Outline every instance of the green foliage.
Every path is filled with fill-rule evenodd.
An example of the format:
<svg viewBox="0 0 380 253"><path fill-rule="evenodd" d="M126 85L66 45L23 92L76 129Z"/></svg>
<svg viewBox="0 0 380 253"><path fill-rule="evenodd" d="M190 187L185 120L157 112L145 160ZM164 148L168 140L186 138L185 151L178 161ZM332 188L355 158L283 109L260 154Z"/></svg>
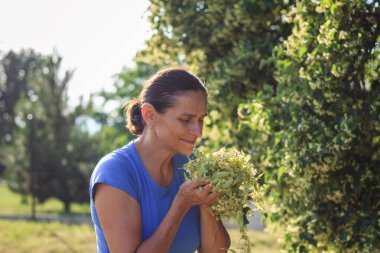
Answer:
<svg viewBox="0 0 380 253"><path fill-rule="evenodd" d="M7 161L9 158L7 154L14 139L13 135L16 127L16 114L15 109L18 101L23 94L27 93L30 89L28 82L29 73L33 71L38 60L38 55L32 50L22 50L19 54L11 51L1 57L0 64L0 176L3 176L6 168Z"/></svg>
<svg viewBox="0 0 380 253"><path fill-rule="evenodd" d="M266 149L260 149L261 169L265 170L265 180L268 184L268 191L275 204L269 217L287 226L287 233L285 237L286 248L292 252L326 251L331 252L379 252L380 244L380 193L378 189L380 184L380 147L379 143L380 129L380 87L379 83L380 63L380 12L379 1L358 1L308 1L298 2L288 14L287 19L294 24L292 34L276 51L278 59L276 76L278 84L276 97L271 100L262 93L249 104L241 105L240 112L244 120L240 127L253 130L249 138L254 144L258 138L266 142Z"/></svg>
<svg viewBox="0 0 380 253"><path fill-rule="evenodd" d="M77 118L85 113L86 108L81 104L72 110L68 105L67 88L73 72L66 71L62 79L59 78L62 58L56 53L50 56L45 56L38 54L26 54L21 52L19 56L11 52L3 59L4 69L4 79L5 85L3 94L6 100L11 100L14 105L12 118L14 123L12 130L12 141L2 149L4 156L3 162L7 167L7 175L8 183L12 190L25 194L32 193L41 203L52 197L60 199L65 205L65 210L69 212L71 202L76 201L81 202L88 201L87 187L90 169L94 166L94 152L90 153L89 149L93 143L87 132L76 123ZM26 84L14 82L14 73L28 73L25 80L21 78ZM26 69L25 64L19 64L20 58L25 62L33 62L33 68ZM11 96L14 89L18 90L18 96ZM24 79L24 74L18 74Z"/></svg>
<svg viewBox="0 0 380 253"><path fill-rule="evenodd" d="M235 149L229 149L223 148L218 151L210 154L204 154L200 152L196 152L197 159L188 163L184 167L189 174L189 178L201 178L208 179L213 187L213 192L223 193L217 204L212 205L209 209L216 217L226 220L232 219L238 223L244 244L242 247L243 252L251 252L250 249L249 239L247 235L247 216L251 215L253 206L261 209L261 205L263 193L263 188L259 185L257 173L250 162L250 157Z"/></svg>
<svg viewBox="0 0 380 253"><path fill-rule="evenodd" d="M0 144L11 143L13 131L15 127L15 107L21 95L27 93L30 88L28 84L28 78L31 71L33 71L38 60L38 55L32 50L22 50L19 54L11 51L4 55L0 61L0 134Z"/></svg>

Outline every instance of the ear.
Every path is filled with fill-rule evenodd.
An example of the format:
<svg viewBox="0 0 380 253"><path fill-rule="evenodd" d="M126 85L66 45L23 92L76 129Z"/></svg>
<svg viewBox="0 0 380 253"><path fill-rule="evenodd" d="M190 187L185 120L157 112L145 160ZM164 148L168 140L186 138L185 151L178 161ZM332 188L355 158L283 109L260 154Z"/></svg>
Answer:
<svg viewBox="0 0 380 253"><path fill-rule="evenodd" d="M144 120L149 126L153 125L155 118L156 113L157 113L155 109L151 104L147 103L143 103L141 107L141 113Z"/></svg>

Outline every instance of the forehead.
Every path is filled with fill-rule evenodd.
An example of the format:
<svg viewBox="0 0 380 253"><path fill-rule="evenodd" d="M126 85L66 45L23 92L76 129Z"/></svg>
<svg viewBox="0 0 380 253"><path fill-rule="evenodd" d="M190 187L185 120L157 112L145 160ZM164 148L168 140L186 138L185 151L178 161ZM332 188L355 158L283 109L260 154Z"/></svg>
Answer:
<svg viewBox="0 0 380 253"><path fill-rule="evenodd" d="M175 115L186 115L201 116L207 114L207 95L200 91L187 91L175 96L175 102L172 107L168 108L167 112L169 112Z"/></svg>

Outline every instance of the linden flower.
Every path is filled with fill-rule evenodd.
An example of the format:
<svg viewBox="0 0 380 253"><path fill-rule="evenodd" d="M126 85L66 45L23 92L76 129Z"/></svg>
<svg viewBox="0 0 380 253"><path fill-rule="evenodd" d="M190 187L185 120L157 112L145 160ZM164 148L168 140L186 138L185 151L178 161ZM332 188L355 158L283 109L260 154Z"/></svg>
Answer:
<svg viewBox="0 0 380 253"><path fill-rule="evenodd" d="M250 156L244 154L235 149L222 148L218 151L211 154L204 154L198 151L195 153L196 159L191 161L183 167L189 174L186 178L201 178L208 179L211 183L213 187L213 192L220 192L223 194L217 204L212 205L209 209L217 218L236 221L239 226L241 234L241 239L245 242L242 248L243 252L250 252L250 248L247 233L247 216L251 215L254 207L261 210L261 203L263 195L263 186L260 186L258 182L259 176L250 161Z"/></svg>

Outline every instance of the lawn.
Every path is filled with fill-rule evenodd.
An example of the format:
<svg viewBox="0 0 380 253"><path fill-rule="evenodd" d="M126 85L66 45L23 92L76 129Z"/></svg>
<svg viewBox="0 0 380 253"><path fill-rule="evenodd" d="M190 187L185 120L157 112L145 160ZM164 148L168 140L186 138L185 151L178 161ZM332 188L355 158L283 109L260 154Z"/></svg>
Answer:
<svg viewBox="0 0 380 253"><path fill-rule="evenodd" d="M5 184L0 181L0 215L23 215L23 216L31 214L31 197L29 196L24 197L11 191L7 188ZM37 203L36 207L37 215L58 214L63 214L64 206L59 200L51 198L44 203L43 204ZM71 207L71 214L88 215L90 211L89 204L81 204L73 203Z"/></svg>
<svg viewBox="0 0 380 253"><path fill-rule="evenodd" d="M54 253L67 252L72 253L81 252L85 253L96 252L96 245L94 231L91 224L78 224L76 223L68 224L56 222L48 222L21 220L0 220L0 253ZM30 199L27 200L29 204L25 203L20 195L15 194L7 189L4 184L0 184L0 216L7 216L11 215L20 216L26 216L30 215ZM249 235L252 245L253 252L268 253L276 253L280 252L277 242L278 235L275 233L270 233L254 231L249 231ZM41 217L54 215L57 216L62 214L63 206L58 200L52 199L45 203L37 205L37 217ZM89 208L88 204L81 205L75 204L72 207L73 212L72 216L79 215L89 216ZM235 229L228 229L232 240L232 248L237 250L239 242L239 232Z"/></svg>
<svg viewBox="0 0 380 253"><path fill-rule="evenodd" d="M74 253L78 252L85 253L92 253L96 252L96 245L94 232L92 226L87 224L66 224L55 222L16 221L0 220L0 253L68 253L66 252ZM277 245L275 236L266 233L254 231L250 231L249 235L253 244L252 251L263 253L276 253L280 252ZM229 230L230 235L233 243L232 248L237 250L239 238L239 234L237 230Z"/></svg>
<svg viewBox="0 0 380 253"><path fill-rule="evenodd" d="M62 253L67 252L72 253L81 252L96 253L96 248L95 239L92 226L85 224L64 224L56 222L49 223L45 222L23 221L14 221L0 220L0 253Z"/></svg>

